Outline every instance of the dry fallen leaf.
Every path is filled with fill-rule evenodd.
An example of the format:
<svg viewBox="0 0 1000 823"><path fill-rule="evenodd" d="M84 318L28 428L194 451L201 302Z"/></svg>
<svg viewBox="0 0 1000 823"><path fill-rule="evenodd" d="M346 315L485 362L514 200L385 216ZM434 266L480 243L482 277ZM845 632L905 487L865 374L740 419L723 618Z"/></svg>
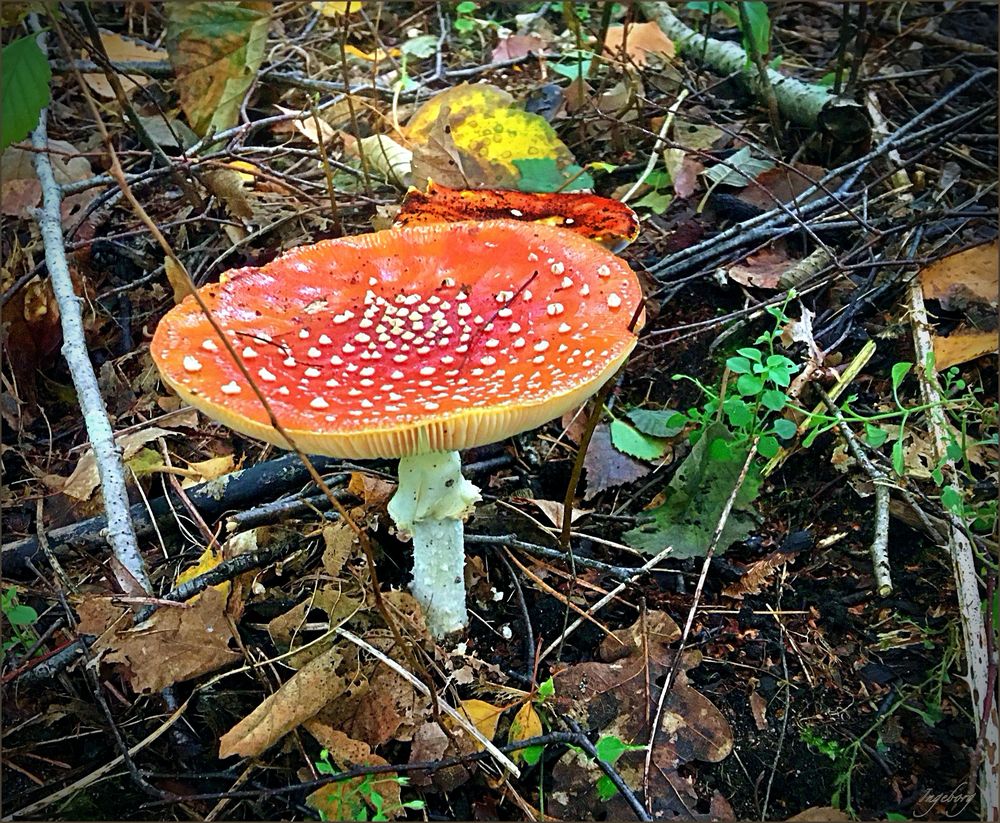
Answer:
<svg viewBox="0 0 1000 823"><path fill-rule="evenodd" d="M963 309L971 302L985 303L995 306L997 302L998 276L998 243L994 241L942 258L922 269L918 276L925 299L939 300L946 309Z"/></svg>
<svg viewBox="0 0 1000 823"><path fill-rule="evenodd" d="M647 63L650 54L656 54L670 59L675 53L675 45L664 33L657 23L652 22L634 24L627 27L615 26L609 28L604 43L604 51L614 57L620 57L623 41L626 54L637 67L644 67Z"/></svg>
<svg viewBox="0 0 1000 823"><path fill-rule="evenodd" d="M329 148L337 139L337 131L320 116L314 117L310 114L306 114L291 121L292 126L314 144L319 144L321 139L324 146ZM275 107L285 115L294 115L300 113L295 110L276 105Z"/></svg>
<svg viewBox="0 0 1000 823"><path fill-rule="evenodd" d="M170 685L214 671L240 659L241 655L229 647L233 636L230 620L226 616L227 596L216 588L209 588L197 598L182 606L163 606L140 626L119 631L101 639L107 643L100 648L107 648L106 662L123 663L129 670L132 689L138 693L157 692Z"/></svg>
<svg viewBox="0 0 1000 823"><path fill-rule="evenodd" d="M758 594L761 590L774 570L789 560L790 556L786 553L775 551L747 566L742 577L734 583L726 587L723 591L723 595L737 599L742 599L746 595Z"/></svg>
<svg viewBox="0 0 1000 823"><path fill-rule="evenodd" d="M792 266L794 261L790 260L784 250L768 247L755 254L746 257L742 262L731 265L728 270L729 277L739 284L752 287L772 289L779 288L781 279L787 270Z"/></svg>
<svg viewBox="0 0 1000 823"><path fill-rule="evenodd" d="M316 715L323 706L344 692L348 685L345 676L338 671L344 657L340 649L332 648L302 667L272 695L267 698L220 739L219 759L237 755L248 757L257 756L279 741L286 734L306 720Z"/></svg>
<svg viewBox="0 0 1000 823"><path fill-rule="evenodd" d="M87 501L101 482L93 448L89 448L80 459L71 475L67 478L63 489L64 493L78 500ZM122 452L123 459L127 461L139 452L145 444L159 437L175 436L176 432L152 426L147 428L119 436L114 440Z"/></svg>
<svg viewBox="0 0 1000 823"><path fill-rule="evenodd" d="M951 334L946 337L934 335L932 339L935 357L935 368L941 370L996 352L998 348L998 338L997 331L981 331L962 329Z"/></svg>
<svg viewBox="0 0 1000 823"><path fill-rule="evenodd" d="M511 723L508 735L508 743L518 742L539 736L544 732L540 717L532 704L529 700L519 709ZM519 750L514 754L515 760L523 758L523 750Z"/></svg>
<svg viewBox="0 0 1000 823"><path fill-rule="evenodd" d="M108 58L114 63L128 62L133 63L166 61L168 57L166 49L156 49L140 41L102 30L100 34L101 41ZM97 95L112 100L115 94L111 84L103 72L88 72L83 75L84 80ZM152 80L139 71L128 74L118 73L119 80L126 94L130 95L135 89L148 85Z"/></svg>
<svg viewBox="0 0 1000 823"><path fill-rule="evenodd" d="M207 481L216 479L235 470L236 466L232 455L223 455L201 461L192 461L187 464L187 470L193 473L182 480L182 487L187 488Z"/></svg>
<svg viewBox="0 0 1000 823"><path fill-rule="evenodd" d="M324 569L331 577L336 578L340 576L344 565L349 558L355 544L355 534L345 523L339 522L324 527L322 533L324 544L324 551L322 557L322 562Z"/></svg>
<svg viewBox="0 0 1000 823"><path fill-rule="evenodd" d="M766 715L767 701L758 691L754 690L749 694L749 703L755 724L758 730L762 731L767 729L769 724Z"/></svg>
<svg viewBox="0 0 1000 823"><path fill-rule="evenodd" d="M543 500L532 498L520 498L514 497L511 502L520 503L530 503L536 506L545 516L548 521L555 527L561 527L563 522L565 508L563 504L555 501ZM571 522L574 523L594 510L578 509L574 507L571 514Z"/></svg>
<svg viewBox="0 0 1000 823"><path fill-rule="evenodd" d="M634 459L616 449L612 444L609 427L605 424L599 424L594 432L584 462L586 471L585 500L590 500L601 491L635 481L652 471L652 466Z"/></svg>

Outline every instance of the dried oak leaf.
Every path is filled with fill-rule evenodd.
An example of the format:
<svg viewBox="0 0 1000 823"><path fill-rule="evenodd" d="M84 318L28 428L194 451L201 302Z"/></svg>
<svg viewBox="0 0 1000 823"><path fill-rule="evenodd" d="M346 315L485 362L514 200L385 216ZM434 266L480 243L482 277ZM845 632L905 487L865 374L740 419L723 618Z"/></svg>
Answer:
<svg viewBox="0 0 1000 823"><path fill-rule="evenodd" d="M233 637L231 624L225 613L228 596L215 588L210 588L184 606L162 607L140 626L111 634L106 639L106 661L123 664L129 669L132 687L137 692L157 692L170 685L214 671L240 659L240 655L231 649L229 644Z"/></svg>
<svg viewBox="0 0 1000 823"><path fill-rule="evenodd" d="M670 59L675 53L675 45L655 21L645 23L634 24L627 27L621 26L613 26L608 29L604 43L604 51L614 57L619 57L623 46L626 54L636 66L641 68L646 65L650 54L656 54Z"/></svg>
<svg viewBox="0 0 1000 823"><path fill-rule="evenodd" d="M742 599L746 595L758 594L761 590L774 570L789 560L790 556L786 553L775 551L747 566L742 577L724 589L723 595L737 599Z"/></svg>
<svg viewBox="0 0 1000 823"><path fill-rule="evenodd" d="M344 656L340 649L333 648L306 664L270 696L221 738L219 754L220 760L235 755L250 757L258 755L279 741L286 734L306 720L315 716L322 707L342 694L348 686L347 679L340 669Z"/></svg>

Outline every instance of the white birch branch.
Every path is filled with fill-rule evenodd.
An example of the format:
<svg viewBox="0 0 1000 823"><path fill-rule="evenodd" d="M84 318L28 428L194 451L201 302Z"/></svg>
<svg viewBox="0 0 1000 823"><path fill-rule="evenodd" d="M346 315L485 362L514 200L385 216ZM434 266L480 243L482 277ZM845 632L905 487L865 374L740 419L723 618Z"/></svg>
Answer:
<svg viewBox="0 0 1000 823"><path fill-rule="evenodd" d="M796 123L823 130L840 140L853 143L862 141L870 135L870 125L863 108L852 100L832 95L826 87L806 83L768 67L767 76L781 113ZM641 2L640 6L646 18L657 23L660 28L674 43L678 51L703 58L706 64L721 74L736 74L757 97L766 100L757 68L748 58L746 51L737 43L706 37L696 32L675 16L666 2Z"/></svg>
<svg viewBox="0 0 1000 823"><path fill-rule="evenodd" d="M68 364L85 425L98 467L107 519L107 539L113 554L113 574L123 592L134 595L149 594L151 589L132 524L121 452L115 441L113 431L86 346L80 298L75 293L65 253L61 213L62 192L54 176L48 153L47 124L48 109L43 109L31 137L32 146L35 150L34 165L43 196L43 204L34 214L41 233L50 280L59 308L63 338L62 353ZM38 41L43 53L47 52L45 34L41 34Z"/></svg>
<svg viewBox="0 0 1000 823"><path fill-rule="evenodd" d="M980 820L1000 821L1000 782L996 765L1000 756L1000 715L995 699L987 717L983 709L987 706L989 661L986 629L977 576L977 563L972 544L959 522L953 516L946 518L948 549L952 559L967 666L966 679L972 700L976 732L980 734L985 724L983 756L979 774ZM946 448L945 433L948 429L935 369L930 364L934 361L929 321L919 280L914 278L909 287L909 305L916 358L915 371L919 380L924 403L930 406L928 413L929 425L938 458L945 458ZM948 487L962 494L955 484L956 470L954 462L946 458L943 467Z"/></svg>

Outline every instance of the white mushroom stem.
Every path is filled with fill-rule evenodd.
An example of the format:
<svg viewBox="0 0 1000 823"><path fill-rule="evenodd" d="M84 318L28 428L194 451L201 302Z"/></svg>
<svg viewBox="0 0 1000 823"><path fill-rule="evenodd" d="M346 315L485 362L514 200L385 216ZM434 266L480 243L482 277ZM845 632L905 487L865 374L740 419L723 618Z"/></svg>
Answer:
<svg viewBox="0 0 1000 823"><path fill-rule="evenodd" d="M458 451L426 453L400 459L398 488L387 508L399 531L413 535L413 579L411 591L423 610L429 631L437 639L464 628L468 622L464 576L464 521L481 498L477 487L462 476Z"/></svg>

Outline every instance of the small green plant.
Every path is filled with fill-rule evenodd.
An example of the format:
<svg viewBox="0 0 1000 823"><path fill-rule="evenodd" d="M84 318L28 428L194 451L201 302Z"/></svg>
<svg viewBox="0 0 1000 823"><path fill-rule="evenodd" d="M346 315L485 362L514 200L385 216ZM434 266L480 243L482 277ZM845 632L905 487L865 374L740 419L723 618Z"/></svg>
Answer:
<svg viewBox="0 0 1000 823"><path fill-rule="evenodd" d="M4 46L0 55L0 151L5 150L8 146L25 138L37 125L41 110L47 106L50 98L49 81L51 77L51 70L45 55L36 41L36 35L29 35L15 40Z"/></svg>
<svg viewBox="0 0 1000 823"><path fill-rule="evenodd" d="M337 817L329 819L323 808L317 808L320 820L337 819L349 819L357 821L387 821L393 813L405 809L421 810L425 805L423 800L413 800L397 804L387 804L383 795L376 788L376 782L384 782L389 779L401 788L409 786L409 778L400 776L383 774L377 775L370 774L364 776L359 780L346 781L341 784L331 784L341 789L336 798L336 805L339 810ZM322 775L332 775L341 770L330 760L330 752L326 749L322 749L318 760L314 762L317 772Z"/></svg>
<svg viewBox="0 0 1000 823"><path fill-rule="evenodd" d="M3 641L2 649L4 653L20 645L26 651L37 639L37 635L33 628L33 624L37 621L38 615L35 609L29 606L19 604L15 587L9 586L0 593L0 609L6 622L11 626L11 637Z"/></svg>
<svg viewBox="0 0 1000 823"><path fill-rule="evenodd" d="M498 24L494 21L479 18L475 16L479 9L479 4L473 0L463 0L456 5L455 10L456 17L453 23L453 29L461 35L465 36L484 29L497 28Z"/></svg>
<svg viewBox="0 0 1000 823"><path fill-rule="evenodd" d="M768 4L759 0L738 3L720 2L707 2L701 0L697 2L688 2L687 8L707 14L717 12L723 14L731 24L741 32L743 46L749 57L752 51L762 56L767 55L770 50L771 32L771 23L768 11ZM739 7L742 6L750 27L744 26Z"/></svg>
<svg viewBox="0 0 1000 823"><path fill-rule="evenodd" d="M630 751L642 751L646 750L646 745L635 745L626 743L616 736L612 735L601 736L595 745L595 749L598 759L606 763L610 766L614 766L623 754ZM595 784L601 801L609 800L619 792L617 788L607 775L602 774ZM571 746L570 748L586 756L587 754L581 747Z"/></svg>

